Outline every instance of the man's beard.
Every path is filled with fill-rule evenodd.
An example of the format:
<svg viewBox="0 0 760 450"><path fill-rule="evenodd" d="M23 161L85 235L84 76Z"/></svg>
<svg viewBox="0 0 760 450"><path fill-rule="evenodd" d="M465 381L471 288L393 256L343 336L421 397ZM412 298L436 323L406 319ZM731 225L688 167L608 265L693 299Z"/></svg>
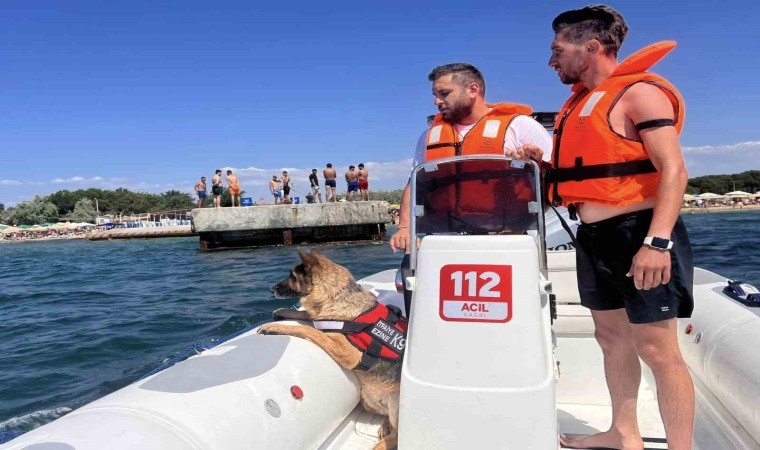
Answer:
<svg viewBox="0 0 760 450"><path fill-rule="evenodd" d="M471 114L475 103L469 104L463 102L458 104L451 108L447 111L442 114L444 120L450 123L460 123L463 119Z"/></svg>
<svg viewBox="0 0 760 450"><path fill-rule="evenodd" d="M584 69L583 61L579 58L574 61L573 67L562 68L564 67L559 68L562 73L560 75L560 79L563 84L570 85L578 83L582 81L581 75Z"/></svg>

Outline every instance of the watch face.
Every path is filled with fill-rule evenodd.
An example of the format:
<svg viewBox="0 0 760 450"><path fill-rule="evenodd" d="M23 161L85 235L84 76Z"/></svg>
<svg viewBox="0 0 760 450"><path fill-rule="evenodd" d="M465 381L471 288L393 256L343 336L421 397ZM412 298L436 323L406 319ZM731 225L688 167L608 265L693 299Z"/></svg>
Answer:
<svg viewBox="0 0 760 450"><path fill-rule="evenodd" d="M670 241L667 239L662 238L658 237L653 237L652 241L651 246L656 248L667 249Z"/></svg>

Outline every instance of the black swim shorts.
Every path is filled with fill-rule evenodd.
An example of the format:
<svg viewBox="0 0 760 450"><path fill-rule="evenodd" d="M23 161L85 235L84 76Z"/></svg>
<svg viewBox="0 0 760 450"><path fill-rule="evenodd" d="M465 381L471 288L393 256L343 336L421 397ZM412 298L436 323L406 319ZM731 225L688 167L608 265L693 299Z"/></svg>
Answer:
<svg viewBox="0 0 760 450"><path fill-rule="evenodd" d="M214 186L213 185L212 190L213 195L218 196L222 195L223 193L223 187L221 186Z"/></svg>
<svg viewBox="0 0 760 450"><path fill-rule="evenodd" d="M287 185L286 184L283 188L284 195L289 195L291 188Z"/></svg>
<svg viewBox="0 0 760 450"><path fill-rule="evenodd" d="M633 258L642 246L652 220L653 210L649 209L619 216L589 224L582 224L578 227L576 257L578 286L582 305L592 310L612 310L625 308L630 322L637 324L651 323L674 318L690 317L693 309L693 257L687 232L684 224L679 216L670 238L675 244L669 252L671 257L671 277L668 283L649 290L637 290L632 277L627 277Z"/></svg>

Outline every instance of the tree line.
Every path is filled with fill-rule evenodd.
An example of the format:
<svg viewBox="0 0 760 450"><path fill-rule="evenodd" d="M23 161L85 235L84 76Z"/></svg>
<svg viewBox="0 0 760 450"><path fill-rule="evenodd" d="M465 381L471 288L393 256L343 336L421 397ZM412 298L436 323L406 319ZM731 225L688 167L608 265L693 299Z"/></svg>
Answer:
<svg viewBox="0 0 760 450"><path fill-rule="evenodd" d="M699 194L708 192L718 194L723 194L734 191L742 191L750 193L754 193L760 191L760 170L751 170L742 173L729 175L711 175L698 177L689 179L686 192L689 194Z"/></svg>
<svg viewBox="0 0 760 450"><path fill-rule="evenodd" d="M22 202L14 207L6 208L0 203L0 223L8 225L29 225L50 222L55 222L60 218L64 218L74 222L85 222L94 223L98 214L126 215L157 211L193 208L196 204L190 194L174 190L158 194L135 192L122 188L114 190L105 190L94 188L71 191L67 190L61 190L47 196L36 196L33 200Z"/></svg>

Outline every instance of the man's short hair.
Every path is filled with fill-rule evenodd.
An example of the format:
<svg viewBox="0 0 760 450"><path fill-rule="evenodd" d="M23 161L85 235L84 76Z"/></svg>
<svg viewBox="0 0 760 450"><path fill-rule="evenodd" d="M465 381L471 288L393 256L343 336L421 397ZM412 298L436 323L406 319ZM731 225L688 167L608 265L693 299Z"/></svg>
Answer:
<svg viewBox="0 0 760 450"><path fill-rule="evenodd" d="M332 164L331 163L327 163L326 167L328 168L332 168Z"/></svg>
<svg viewBox="0 0 760 450"><path fill-rule="evenodd" d="M440 77L451 74L452 76L452 80L461 85L466 86L472 83L476 83L480 86L482 95L485 96L486 86L484 77L481 71L474 66L468 63L453 63L436 67L428 74L428 80L433 82Z"/></svg>
<svg viewBox="0 0 760 450"><path fill-rule="evenodd" d="M227 173L228 175L233 173L232 172L231 170L227 170Z"/></svg>
<svg viewBox="0 0 760 450"><path fill-rule="evenodd" d="M220 169L218 169L214 172L217 174L223 173L222 172L222 170Z"/></svg>
<svg viewBox="0 0 760 450"><path fill-rule="evenodd" d="M628 27L623 17L618 11L607 5L590 5L583 8L566 11L558 15L552 22L552 27L555 33L564 39L577 45L592 39L598 40L604 47L604 52L615 58L628 32Z"/></svg>
<svg viewBox="0 0 760 450"><path fill-rule="evenodd" d="M351 165L349 166L349 170L351 170L355 169L355 166Z"/></svg>
<svg viewBox="0 0 760 450"><path fill-rule="evenodd" d="M313 171L311 172L315 172L319 171L315 168L311 170Z"/></svg>
<svg viewBox="0 0 760 450"><path fill-rule="evenodd" d="M282 174L285 175L287 174L287 171L283 171Z"/></svg>
<svg viewBox="0 0 760 450"><path fill-rule="evenodd" d="M361 162L358 166L359 169L363 169L364 168L364 164L362 163Z"/></svg>

